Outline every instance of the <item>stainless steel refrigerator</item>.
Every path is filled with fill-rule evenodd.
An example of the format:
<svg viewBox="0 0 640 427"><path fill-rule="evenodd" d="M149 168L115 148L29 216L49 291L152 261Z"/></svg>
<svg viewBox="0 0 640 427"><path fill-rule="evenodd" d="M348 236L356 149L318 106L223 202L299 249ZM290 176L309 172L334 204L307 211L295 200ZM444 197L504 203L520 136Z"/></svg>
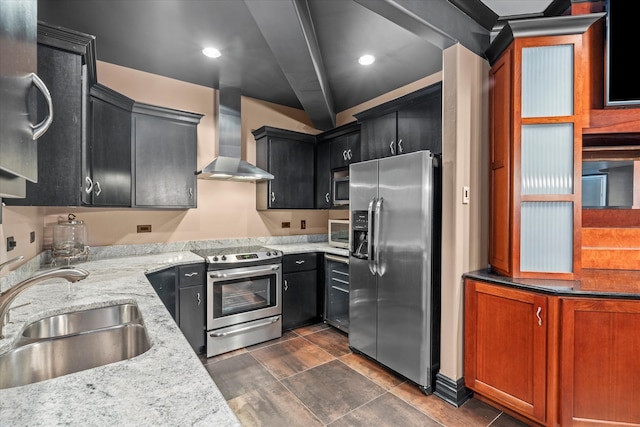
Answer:
<svg viewBox="0 0 640 427"><path fill-rule="evenodd" d="M351 223L349 322L349 345L355 351L366 355L417 384L426 395L432 393L439 364L440 336L440 242L441 205L439 170L436 159L429 150L351 164L349 170Z"/></svg>

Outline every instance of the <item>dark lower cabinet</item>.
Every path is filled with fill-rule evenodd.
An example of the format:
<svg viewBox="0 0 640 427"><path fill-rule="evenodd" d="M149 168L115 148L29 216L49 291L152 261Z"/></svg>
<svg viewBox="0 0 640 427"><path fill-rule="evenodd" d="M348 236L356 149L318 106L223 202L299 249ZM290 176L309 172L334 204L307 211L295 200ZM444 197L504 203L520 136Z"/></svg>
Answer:
<svg viewBox="0 0 640 427"><path fill-rule="evenodd" d="M175 320L176 318L176 312L177 308L176 303L177 299L176 284L176 275L175 266L155 272L149 273L146 276L164 305Z"/></svg>
<svg viewBox="0 0 640 427"><path fill-rule="evenodd" d="M282 323L283 331L315 323L321 321L323 309L322 298L322 288L318 280L318 256L315 252L302 254L284 255L283 260Z"/></svg>
<svg viewBox="0 0 640 427"><path fill-rule="evenodd" d="M324 270L325 284L325 304L324 319L326 323L348 333L349 327L349 270L348 257L336 256L325 254L325 266Z"/></svg>
<svg viewBox="0 0 640 427"><path fill-rule="evenodd" d="M196 353L203 354L206 350L205 337L206 321L205 317L206 307L205 268L204 263L196 263L177 267L173 267L147 274L147 278L169 312Z"/></svg>

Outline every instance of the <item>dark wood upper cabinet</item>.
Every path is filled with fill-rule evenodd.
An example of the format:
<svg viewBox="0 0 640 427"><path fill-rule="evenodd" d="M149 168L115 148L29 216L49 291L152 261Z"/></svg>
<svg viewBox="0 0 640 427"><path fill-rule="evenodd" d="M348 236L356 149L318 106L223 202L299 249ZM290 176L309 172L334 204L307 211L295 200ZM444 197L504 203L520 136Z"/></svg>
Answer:
<svg viewBox="0 0 640 427"><path fill-rule="evenodd" d="M195 208L197 199L196 186L197 150L197 127L203 115L144 104L136 103L133 108L132 130L134 183L132 205L136 207L177 208Z"/></svg>
<svg viewBox="0 0 640 427"><path fill-rule="evenodd" d="M315 145L316 137L312 135L264 126L253 132L256 142L256 165L274 175L275 179L256 183L256 206L258 210L275 209L315 209Z"/></svg>
<svg viewBox="0 0 640 427"><path fill-rule="evenodd" d="M329 209L332 205L332 183L331 160L331 145L329 141L325 141L323 142L318 142L316 149L316 170L315 174L316 194L316 202L315 207L318 209Z"/></svg>
<svg viewBox="0 0 640 427"><path fill-rule="evenodd" d="M86 178L85 194L89 196L85 202L93 206L118 207L131 207L132 178L132 166L131 133L132 111L134 101L104 86L97 84L90 89L90 123L91 135L88 159L90 174Z"/></svg>
<svg viewBox="0 0 640 427"><path fill-rule="evenodd" d="M358 121L362 124L360 143L361 161L392 156L427 149L436 154L441 154L442 150L442 83L439 82L429 86L355 115Z"/></svg>
<svg viewBox="0 0 640 427"><path fill-rule="evenodd" d="M360 161L360 124L356 122L352 122L317 135L316 160L316 209L329 209L334 207L332 202L334 170L346 170L349 164Z"/></svg>

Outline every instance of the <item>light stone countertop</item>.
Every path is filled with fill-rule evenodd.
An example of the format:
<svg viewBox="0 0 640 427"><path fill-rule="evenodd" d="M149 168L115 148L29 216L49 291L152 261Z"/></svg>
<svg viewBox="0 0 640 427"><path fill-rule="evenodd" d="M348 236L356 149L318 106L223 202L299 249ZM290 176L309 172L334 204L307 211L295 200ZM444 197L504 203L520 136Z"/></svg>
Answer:
<svg viewBox="0 0 640 427"><path fill-rule="evenodd" d="M282 251L284 255L298 253L318 252L322 252L341 256L348 257L349 253L348 249L338 248L330 246L327 242L321 242L319 243L304 243L282 244L265 244L266 247Z"/></svg>
<svg viewBox="0 0 640 427"><path fill-rule="evenodd" d="M90 261L76 264L90 272L89 277L72 285L62 280L45 282L27 289L13 302L10 323L4 327L6 339L0 340L0 355L10 349L26 324L47 316L64 312L126 302L135 302L139 307L152 344L149 350L135 358L24 386L0 390L0 426L49 426L53 425L92 426L118 425L187 426L239 426L240 424L212 379L146 278L145 273L177 265L204 261L199 256L187 251ZM30 303L23 307L16 307L25 303Z"/></svg>

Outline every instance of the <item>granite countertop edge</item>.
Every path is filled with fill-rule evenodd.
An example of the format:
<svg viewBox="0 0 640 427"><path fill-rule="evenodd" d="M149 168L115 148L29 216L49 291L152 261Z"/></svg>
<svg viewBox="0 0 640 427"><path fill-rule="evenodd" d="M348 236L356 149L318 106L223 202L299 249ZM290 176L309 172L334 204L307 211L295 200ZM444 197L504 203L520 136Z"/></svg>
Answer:
<svg viewBox="0 0 640 427"><path fill-rule="evenodd" d="M528 279L522 279L512 278L494 273L488 270L484 269L468 272L463 274L463 278L475 279L517 289L537 292L554 296L570 297L601 298L621 299L640 300L640 292L625 290L589 289L582 289L579 281L568 280Z"/></svg>
<svg viewBox="0 0 640 427"><path fill-rule="evenodd" d="M12 306L10 321L4 328L5 339L0 340L0 355L13 348L23 328L29 323L51 315L126 302L136 303L139 307L152 344L149 350L135 358L23 386L0 390L0 425L24 426L67 425L201 425L236 426L240 425L217 386L161 301L146 278L145 274L180 265L203 262L202 258L188 250L98 259L76 264L90 272L89 278L71 285L63 280L54 280L33 286L17 297ZM326 242L263 242L264 246L282 251L284 255L309 252L322 252L348 257L348 249L330 247Z"/></svg>

